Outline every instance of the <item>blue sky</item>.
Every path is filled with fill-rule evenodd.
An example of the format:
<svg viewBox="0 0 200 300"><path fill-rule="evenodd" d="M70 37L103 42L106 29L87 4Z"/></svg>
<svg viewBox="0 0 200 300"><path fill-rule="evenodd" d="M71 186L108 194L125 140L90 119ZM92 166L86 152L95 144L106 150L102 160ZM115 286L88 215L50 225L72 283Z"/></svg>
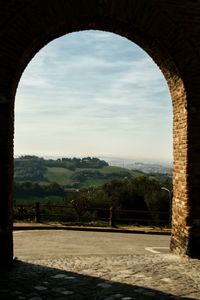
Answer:
<svg viewBox="0 0 200 300"><path fill-rule="evenodd" d="M100 31L84 31L66 35L51 42L38 53L29 64L23 74L18 87L15 106L15 155L29 154L57 156L110 156L127 158L172 159L172 106L168 88L165 80L159 69L149 56L139 47L127 39L114 34Z"/></svg>

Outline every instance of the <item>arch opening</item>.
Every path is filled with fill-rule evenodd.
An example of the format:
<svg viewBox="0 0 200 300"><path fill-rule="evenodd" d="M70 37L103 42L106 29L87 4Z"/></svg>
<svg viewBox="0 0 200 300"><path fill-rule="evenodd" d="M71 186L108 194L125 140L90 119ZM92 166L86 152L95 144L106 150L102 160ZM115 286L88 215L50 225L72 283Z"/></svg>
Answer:
<svg viewBox="0 0 200 300"><path fill-rule="evenodd" d="M18 91L17 104L22 101L20 105L22 112L16 115L17 122L22 124L17 126L22 132L23 136L18 138L16 149L20 149L20 143L25 143L29 150L18 150L18 153L32 155L41 155L58 157L91 156L101 158L130 169L140 167L135 161L159 162L171 159L170 146L171 125L168 120L171 108L166 85L157 67L143 51L131 42L113 34L100 31L85 31L60 38L43 49L23 75L21 88L22 92ZM165 210L165 223L168 224L169 197L160 190L164 183L158 181L155 185L155 195L164 202L159 204L156 198L157 207L153 207L153 201L150 196L141 198L141 205L131 204L120 204L121 209L137 209ZM106 182L105 178L100 179L103 171L96 175L97 177L94 188ZM81 182L75 188L91 188L89 181ZM68 176L66 188L73 188L73 175ZM21 174L15 180L22 181L27 180L29 171L25 170L24 178ZM33 180L40 184L42 179L36 179L37 175L33 170L30 175ZM160 222L161 217L153 216L152 222ZM125 182L124 187L128 189L132 183ZM47 177L52 182L53 175L48 177L51 172L49 169ZM118 179L131 175L127 169L128 175L122 174ZM64 178L57 183L66 185ZM98 203L99 207L104 207L105 203ZM144 164L142 168L148 171L148 167ZM148 181L148 185L153 186L153 182ZM92 199L96 195L93 190ZM121 157L117 162L115 157ZM46 176L43 176L44 185ZM110 175L110 180L115 178ZM166 144L169 144L165 152ZM170 178L166 176L166 182ZM110 170L106 169L107 175Z"/></svg>

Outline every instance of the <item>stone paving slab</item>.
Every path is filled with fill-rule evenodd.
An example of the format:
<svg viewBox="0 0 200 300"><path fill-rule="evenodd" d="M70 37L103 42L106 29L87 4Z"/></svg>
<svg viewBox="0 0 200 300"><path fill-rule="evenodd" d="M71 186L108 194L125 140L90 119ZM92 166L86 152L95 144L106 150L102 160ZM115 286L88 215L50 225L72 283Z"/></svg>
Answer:
<svg viewBox="0 0 200 300"><path fill-rule="evenodd" d="M84 299L93 300L127 300L136 299L140 300L155 299L200 299L200 260L184 259L171 254L152 255L96 256L68 256L57 259L20 261L16 261L15 266L12 271L5 273L0 273L0 300L7 300L14 299L41 300L61 299L78 300Z"/></svg>

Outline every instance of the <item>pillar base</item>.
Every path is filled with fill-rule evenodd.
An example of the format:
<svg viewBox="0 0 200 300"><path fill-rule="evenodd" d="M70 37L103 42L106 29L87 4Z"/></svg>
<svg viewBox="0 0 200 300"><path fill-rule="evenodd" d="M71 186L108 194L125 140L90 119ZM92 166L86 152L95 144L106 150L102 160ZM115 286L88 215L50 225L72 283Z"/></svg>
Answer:
<svg viewBox="0 0 200 300"><path fill-rule="evenodd" d="M187 237L177 238L173 236L171 238L170 247L171 251L178 255L185 256L187 256L191 258L200 259L200 231L199 234L191 234Z"/></svg>
<svg viewBox="0 0 200 300"><path fill-rule="evenodd" d="M10 269L13 265L13 236L12 231L4 231L0 229L0 271L5 271Z"/></svg>

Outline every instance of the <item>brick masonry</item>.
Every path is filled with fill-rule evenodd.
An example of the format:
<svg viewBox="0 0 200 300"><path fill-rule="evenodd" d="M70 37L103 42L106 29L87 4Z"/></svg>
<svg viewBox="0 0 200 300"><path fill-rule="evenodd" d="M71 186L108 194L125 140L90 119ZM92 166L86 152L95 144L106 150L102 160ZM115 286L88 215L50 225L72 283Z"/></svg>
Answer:
<svg viewBox="0 0 200 300"><path fill-rule="evenodd" d="M177 253L194 257L200 257L200 206L199 202L200 194L200 98L200 4L200 0L150 0L75 0L71 1L61 0L12 0L8 1L0 0L0 133L0 262L0 267L11 265L13 256L12 235L12 193L13 155L13 134L14 130L13 109L16 90L22 73L32 58L41 48L54 39L68 33L79 30L94 29L110 31L128 38L144 49L153 59L160 68L166 78L171 94L173 109L173 135L174 163L173 186L173 226L171 242L171 249Z"/></svg>

